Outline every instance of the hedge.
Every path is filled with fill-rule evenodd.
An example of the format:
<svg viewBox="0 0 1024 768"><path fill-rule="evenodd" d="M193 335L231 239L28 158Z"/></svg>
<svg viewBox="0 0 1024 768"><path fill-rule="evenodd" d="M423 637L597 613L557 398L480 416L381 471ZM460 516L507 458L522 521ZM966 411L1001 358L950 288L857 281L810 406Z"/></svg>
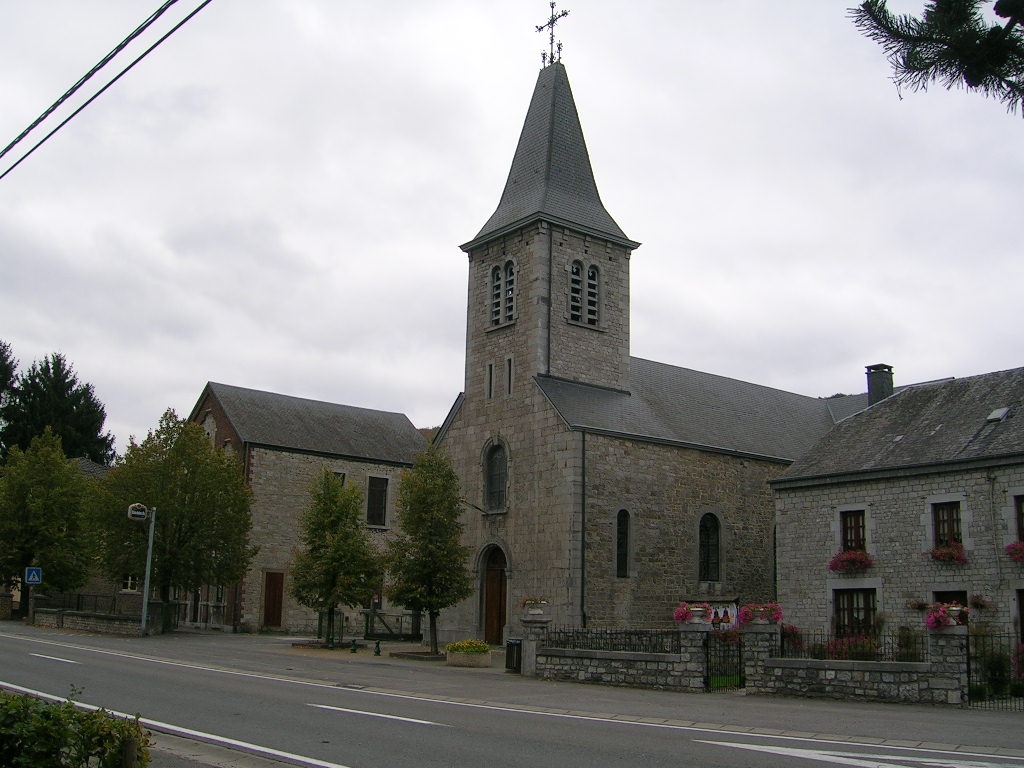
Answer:
<svg viewBox="0 0 1024 768"><path fill-rule="evenodd" d="M79 708L70 700L59 703L51 703L26 695L0 691L0 766L18 768L118 768L150 765L149 732L144 730L137 717L130 719L116 716L102 709L88 710Z"/></svg>

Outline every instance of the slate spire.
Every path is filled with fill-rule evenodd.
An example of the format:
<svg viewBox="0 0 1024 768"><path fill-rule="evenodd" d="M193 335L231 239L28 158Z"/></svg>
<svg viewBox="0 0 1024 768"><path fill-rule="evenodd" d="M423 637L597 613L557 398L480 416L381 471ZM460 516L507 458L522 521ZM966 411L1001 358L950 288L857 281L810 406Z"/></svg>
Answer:
<svg viewBox="0 0 1024 768"><path fill-rule="evenodd" d="M537 220L543 220L607 239L631 249L638 247L639 243L629 240L604 207L599 196L579 118L564 65L556 61L543 68L540 72L503 193L497 208L473 240L461 247L467 251L487 241Z"/></svg>

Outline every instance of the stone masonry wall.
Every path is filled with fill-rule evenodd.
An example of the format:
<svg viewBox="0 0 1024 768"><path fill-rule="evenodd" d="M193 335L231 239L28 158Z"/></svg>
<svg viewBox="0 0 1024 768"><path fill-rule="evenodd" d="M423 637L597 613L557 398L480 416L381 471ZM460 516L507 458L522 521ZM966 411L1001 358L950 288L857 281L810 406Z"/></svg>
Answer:
<svg viewBox="0 0 1024 768"><path fill-rule="evenodd" d="M967 631L965 627L954 627L929 634L929 661L920 663L843 661L776 658L774 654L779 645L779 626L750 624L742 628L745 687L747 694L823 697L860 701L866 700L963 706L967 699ZM662 654L560 649L546 645L543 633L536 636L535 659L527 659L524 651L523 672L545 679L702 693L706 674L705 638L709 627L701 624L680 626L681 654Z"/></svg>
<svg viewBox="0 0 1024 768"><path fill-rule="evenodd" d="M984 624L996 632L1019 632L1021 607L1016 597L1024 587L1024 567L1010 560L1003 548L1015 539L1014 496L1024 495L1024 467L1017 465L828 485L776 488L778 562L778 598L786 611L787 621L803 629L828 629L833 612L834 589L875 588L877 609L889 632L903 625L919 630L923 625L923 612L907 604L932 602L936 591L957 591L984 596L992 608L973 611L972 625ZM840 548L839 514L842 509L866 509L867 550L875 562L864 574L837 574L827 570L828 561ZM924 553L932 548L931 503L953 499L960 501L962 535L968 563L963 565L935 562Z"/></svg>
<svg viewBox="0 0 1024 768"><path fill-rule="evenodd" d="M585 451L587 483L586 537L587 626L672 627L672 608L680 601L737 599L741 602L762 602L773 598L773 538L774 506L767 480L782 471L786 465L665 445L587 434ZM699 519L708 512L716 516L720 525L720 581L702 583L698 578ZM616 576L616 522L619 509L630 513L631 533L628 579Z"/></svg>
<svg viewBox="0 0 1024 768"><path fill-rule="evenodd" d="M317 616L312 610L298 604L290 594L292 564L300 539L300 515L310 502L310 487L323 466L333 472L345 474L345 484L353 483L362 490L365 499L369 477L385 477L389 479L385 526L370 529L378 545L382 547L397 523L396 502L402 467L257 447L251 449L248 469L253 498L251 509L253 524L251 538L261 546L243 580L241 625L244 632L265 629L263 617L265 573L284 572L284 592L281 631L308 632L316 628ZM361 628L359 613L349 611L349 627Z"/></svg>

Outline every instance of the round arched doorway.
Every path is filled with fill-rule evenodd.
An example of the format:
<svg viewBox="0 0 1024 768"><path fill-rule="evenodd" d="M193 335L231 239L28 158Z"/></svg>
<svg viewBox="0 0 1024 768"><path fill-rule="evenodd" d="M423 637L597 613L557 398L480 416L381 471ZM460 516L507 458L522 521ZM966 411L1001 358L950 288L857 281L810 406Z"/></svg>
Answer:
<svg viewBox="0 0 1024 768"><path fill-rule="evenodd" d="M504 552L496 546L491 548L486 552L482 587L483 603L483 618L484 640L493 645L499 645L504 641L503 632L506 621L507 589L506 574L507 562Z"/></svg>

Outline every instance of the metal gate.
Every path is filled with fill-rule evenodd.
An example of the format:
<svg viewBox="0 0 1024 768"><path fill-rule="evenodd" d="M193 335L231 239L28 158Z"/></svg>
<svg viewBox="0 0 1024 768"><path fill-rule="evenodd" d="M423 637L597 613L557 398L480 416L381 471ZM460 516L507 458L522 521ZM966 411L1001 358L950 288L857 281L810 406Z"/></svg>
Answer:
<svg viewBox="0 0 1024 768"><path fill-rule="evenodd" d="M968 639L968 699L970 707L1024 712L1024 644L1017 637L1007 634L971 634Z"/></svg>
<svg viewBox="0 0 1024 768"><path fill-rule="evenodd" d="M705 691L712 691L743 688L745 684L744 673L742 636L737 631L707 632L704 643L706 655Z"/></svg>

